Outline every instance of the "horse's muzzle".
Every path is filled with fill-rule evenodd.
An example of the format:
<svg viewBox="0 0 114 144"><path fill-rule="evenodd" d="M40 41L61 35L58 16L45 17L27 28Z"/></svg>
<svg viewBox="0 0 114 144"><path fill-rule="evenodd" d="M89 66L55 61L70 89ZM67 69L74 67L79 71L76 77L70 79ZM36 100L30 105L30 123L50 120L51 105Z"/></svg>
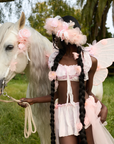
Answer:
<svg viewBox="0 0 114 144"><path fill-rule="evenodd" d="M0 80L0 95L2 95L5 87L6 86L5 82L5 78L1 79Z"/></svg>

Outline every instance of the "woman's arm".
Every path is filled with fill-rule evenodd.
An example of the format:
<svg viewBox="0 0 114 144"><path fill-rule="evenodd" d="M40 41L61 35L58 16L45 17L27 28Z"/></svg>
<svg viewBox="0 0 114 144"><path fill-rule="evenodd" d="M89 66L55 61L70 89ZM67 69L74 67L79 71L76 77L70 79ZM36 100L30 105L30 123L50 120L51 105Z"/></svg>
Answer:
<svg viewBox="0 0 114 144"><path fill-rule="evenodd" d="M97 68L97 59L93 57L91 57L92 63L92 65L88 74L89 79L88 80L86 83L86 91L88 94L89 95L93 95L93 93L91 92L93 84L93 79L95 72Z"/></svg>
<svg viewBox="0 0 114 144"><path fill-rule="evenodd" d="M27 104L22 103L25 102L27 102L31 105L37 103L44 103L51 102L51 95L47 95L47 96L32 98L21 98L20 101L22 102L18 103L18 104L23 107L27 107ZM54 99L54 101L57 97L57 92L55 92Z"/></svg>
<svg viewBox="0 0 114 144"><path fill-rule="evenodd" d="M89 79L86 83L86 93L87 91L88 95L92 95L94 98L96 103L98 100L96 96L93 96L95 95L91 92L93 84L93 79L97 66L97 59L93 57L91 57L92 61L92 66L88 74L89 78ZM104 104L100 102L102 106L101 111L99 115L101 118L101 122L107 121L106 120L107 115L108 111L107 108Z"/></svg>

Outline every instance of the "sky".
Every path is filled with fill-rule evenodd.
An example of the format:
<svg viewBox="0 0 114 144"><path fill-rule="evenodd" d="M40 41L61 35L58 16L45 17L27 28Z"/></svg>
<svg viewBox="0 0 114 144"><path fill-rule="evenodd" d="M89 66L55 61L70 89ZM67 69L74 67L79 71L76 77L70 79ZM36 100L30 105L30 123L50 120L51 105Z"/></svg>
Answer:
<svg viewBox="0 0 114 144"><path fill-rule="evenodd" d="M106 23L107 23L106 26L109 27L109 30L107 30L114 34L114 29L112 19L112 6L109 10Z"/></svg>

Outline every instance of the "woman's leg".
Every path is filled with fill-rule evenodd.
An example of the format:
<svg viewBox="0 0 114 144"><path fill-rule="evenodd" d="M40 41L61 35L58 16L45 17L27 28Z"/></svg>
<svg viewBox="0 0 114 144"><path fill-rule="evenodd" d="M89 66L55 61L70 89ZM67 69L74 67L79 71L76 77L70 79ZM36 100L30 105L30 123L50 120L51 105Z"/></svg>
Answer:
<svg viewBox="0 0 114 144"><path fill-rule="evenodd" d="M86 130L85 128L86 133L87 141L88 144L94 144L93 136L92 131L92 126L89 126ZM79 144L80 144L81 140L79 135Z"/></svg>
<svg viewBox="0 0 114 144"><path fill-rule="evenodd" d="M60 144L79 144L76 136L72 135L68 136L62 137L59 138Z"/></svg>
<svg viewBox="0 0 114 144"><path fill-rule="evenodd" d="M61 137L59 138L60 144L80 144L80 140L81 142L80 137L80 135L78 140L78 137L77 137L73 135L69 135L71 136ZM93 136L92 131L92 126L90 126L84 131L86 131L87 143L90 144L94 144Z"/></svg>
<svg viewBox="0 0 114 144"><path fill-rule="evenodd" d="M86 135L88 144L94 144L93 136L92 131L92 126L90 126L84 131L86 131Z"/></svg>

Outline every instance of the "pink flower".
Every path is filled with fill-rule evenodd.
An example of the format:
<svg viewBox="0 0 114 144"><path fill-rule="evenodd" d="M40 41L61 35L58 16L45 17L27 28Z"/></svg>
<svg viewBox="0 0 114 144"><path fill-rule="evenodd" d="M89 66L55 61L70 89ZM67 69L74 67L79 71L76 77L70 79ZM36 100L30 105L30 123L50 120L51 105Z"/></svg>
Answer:
<svg viewBox="0 0 114 144"><path fill-rule="evenodd" d="M65 30L63 29L64 30L59 30L57 33L57 37L60 37L62 42L65 38Z"/></svg>
<svg viewBox="0 0 114 144"><path fill-rule="evenodd" d="M58 107L58 104L55 104L55 109L59 108Z"/></svg>
<svg viewBox="0 0 114 144"><path fill-rule="evenodd" d="M68 28L68 23L64 22L63 23L63 28L61 29L67 30Z"/></svg>
<svg viewBox="0 0 114 144"><path fill-rule="evenodd" d="M80 122L81 123L77 123L76 126L76 127L79 132L82 128L82 123Z"/></svg>
<svg viewBox="0 0 114 144"><path fill-rule="evenodd" d="M61 38L61 40L65 40L66 43L69 43L78 45L82 45L86 43L87 39L85 35L83 35L79 28L73 28L74 24L74 22L70 21L69 23L65 22L60 19L59 20L56 16L56 18L48 18L46 21L46 23L44 27L47 31L48 34L52 34L52 33L56 35L56 36Z"/></svg>
<svg viewBox="0 0 114 144"><path fill-rule="evenodd" d="M17 62L13 61L12 61L10 65L10 69L11 71L15 71L16 70L16 66Z"/></svg>
<svg viewBox="0 0 114 144"><path fill-rule="evenodd" d="M75 24L74 22L70 21L69 26L70 29L74 29L73 28Z"/></svg>
<svg viewBox="0 0 114 144"><path fill-rule="evenodd" d="M78 76L79 76L81 72L81 66L77 66L76 64L75 69Z"/></svg>
<svg viewBox="0 0 114 144"><path fill-rule="evenodd" d="M49 80L52 81L52 80L56 80L56 72L52 71L50 71L48 75L49 76Z"/></svg>
<svg viewBox="0 0 114 144"><path fill-rule="evenodd" d="M24 38L19 36L18 38L18 42L21 43L26 43L27 42L27 38Z"/></svg>
<svg viewBox="0 0 114 144"><path fill-rule="evenodd" d="M58 20L55 16L55 18L49 18L52 20L51 25L51 26L56 27L58 26Z"/></svg>
<svg viewBox="0 0 114 144"><path fill-rule="evenodd" d="M25 46L23 43L20 43L18 46L20 50L24 50Z"/></svg>
<svg viewBox="0 0 114 144"><path fill-rule="evenodd" d="M75 61L79 56L79 54L75 52L72 53L74 56Z"/></svg>
<svg viewBox="0 0 114 144"><path fill-rule="evenodd" d="M19 36L22 38L27 38L31 36L31 34L29 30L27 29L21 29L19 32Z"/></svg>

